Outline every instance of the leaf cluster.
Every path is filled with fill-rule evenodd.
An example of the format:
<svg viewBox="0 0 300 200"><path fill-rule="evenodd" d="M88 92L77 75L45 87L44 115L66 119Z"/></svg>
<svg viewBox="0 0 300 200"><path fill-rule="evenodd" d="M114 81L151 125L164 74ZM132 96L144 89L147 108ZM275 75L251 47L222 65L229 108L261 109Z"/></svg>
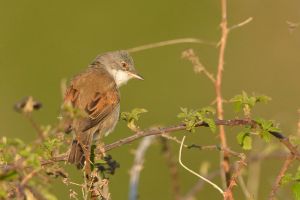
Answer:
<svg viewBox="0 0 300 200"><path fill-rule="evenodd" d="M248 150L252 149L252 140L251 136L253 135L257 135L261 137L265 142L269 142L271 138L271 132L280 132L280 130L277 125L275 125L273 121L269 120L266 120L262 118L257 118L254 120L258 126L253 127L251 126L245 126L242 131L241 131L237 134L237 138L238 144L240 144L241 145L243 149Z"/></svg>
<svg viewBox="0 0 300 200"><path fill-rule="evenodd" d="M212 132L215 132L216 130L216 126L215 121L212 117L215 113L215 109L211 107L204 107L204 108L197 110L190 109L190 110L186 108L181 108L181 111L183 111L176 116L181 119L182 119L182 121L186 127L186 131L187 130L191 132L195 132L195 127L196 127L198 123L202 122L206 123L209 128L210 128Z"/></svg>
<svg viewBox="0 0 300 200"><path fill-rule="evenodd" d="M239 111L243 110L245 115L248 116L249 116L252 108L258 103L266 103L271 100L271 98L265 95L256 95L250 96L244 91L243 90L242 94L236 95L229 101L234 103L235 111L237 112L241 112Z"/></svg>
<svg viewBox="0 0 300 200"><path fill-rule="evenodd" d="M146 109L142 108L135 108L130 112L122 112L121 115L121 119L127 122L127 126L132 130L134 131L138 131L139 128L137 124L136 123L139 119L141 115L142 114L148 112Z"/></svg>

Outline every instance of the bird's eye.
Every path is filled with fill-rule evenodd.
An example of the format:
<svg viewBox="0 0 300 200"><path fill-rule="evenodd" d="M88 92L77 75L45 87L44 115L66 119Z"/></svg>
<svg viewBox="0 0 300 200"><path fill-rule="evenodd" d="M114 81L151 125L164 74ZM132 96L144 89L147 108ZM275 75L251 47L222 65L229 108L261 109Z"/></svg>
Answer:
<svg viewBox="0 0 300 200"><path fill-rule="evenodd" d="M124 70L128 70L128 64L125 62L123 61L122 60L121 65Z"/></svg>

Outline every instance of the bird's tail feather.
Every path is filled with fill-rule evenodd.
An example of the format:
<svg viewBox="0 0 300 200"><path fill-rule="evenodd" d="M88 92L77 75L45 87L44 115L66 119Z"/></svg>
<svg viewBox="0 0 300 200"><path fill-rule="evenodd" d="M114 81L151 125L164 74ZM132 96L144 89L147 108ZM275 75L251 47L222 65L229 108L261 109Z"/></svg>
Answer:
<svg viewBox="0 0 300 200"><path fill-rule="evenodd" d="M76 139L74 139L72 143L70 152L68 158L68 162L77 166L78 169L82 169L84 165L86 159L85 158L85 152L86 151L89 152L90 152L90 148L92 140L92 136L93 134L85 132L78 134L77 135Z"/></svg>

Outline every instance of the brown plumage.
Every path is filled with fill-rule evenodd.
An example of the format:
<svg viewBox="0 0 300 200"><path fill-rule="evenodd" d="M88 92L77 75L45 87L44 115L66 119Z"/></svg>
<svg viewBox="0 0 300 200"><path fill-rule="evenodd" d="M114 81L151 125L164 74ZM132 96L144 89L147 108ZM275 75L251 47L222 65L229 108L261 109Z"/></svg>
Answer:
<svg viewBox="0 0 300 200"><path fill-rule="evenodd" d="M105 135L109 134L114 128L119 118L120 106L120 97L118 88L132 78L142 79L136 72L133 65L133 61L129 54L125 51L117 51L98 56L94 62L89 67L86 71L74 77L65 93L64 104L72 106L82 112L82 116L71 119L64 117L65 127L68 127L66 131L68 132L73 131L76 135L72 143L70 152L68 158L68 162L74 164L79 168L84 167L85 157L85 152L87 156L89 156L92 140L100 139Z"/></svg>
<svg viewBox="0 0 300 200"><path fill-rule="evenodd" d="M118 89L113 79L104 68L89 68L87 71L77 76L72 80L70 85L65 94L64 103L72 105L75 108L85 112L85 116L73 120L71 126L76 134L76 138L73 142L69 156L68 161L75 164L79 167L82 167L85 159L82 145L89 151L90 145L94 137L101 137L114 126L118 119L119 111L119 101L120 101Z"/></svg>

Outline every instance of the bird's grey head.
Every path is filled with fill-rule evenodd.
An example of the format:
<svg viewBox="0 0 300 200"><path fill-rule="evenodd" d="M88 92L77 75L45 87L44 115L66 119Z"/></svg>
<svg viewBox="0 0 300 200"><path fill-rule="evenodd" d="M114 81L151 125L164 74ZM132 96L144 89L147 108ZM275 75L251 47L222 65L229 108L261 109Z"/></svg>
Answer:
<svg viewBox="0 0 300 200"><path fill-rule="evenodd" d="M110 52L97 56L97 57L94 62L105 68L112 76L115 80L116 83L118 87L122 85L127 83L127 81L133 78L143 80L143 79L137 72L134 66L134 63L132 58L127 51L121 50L119 51Z"/></svg>

